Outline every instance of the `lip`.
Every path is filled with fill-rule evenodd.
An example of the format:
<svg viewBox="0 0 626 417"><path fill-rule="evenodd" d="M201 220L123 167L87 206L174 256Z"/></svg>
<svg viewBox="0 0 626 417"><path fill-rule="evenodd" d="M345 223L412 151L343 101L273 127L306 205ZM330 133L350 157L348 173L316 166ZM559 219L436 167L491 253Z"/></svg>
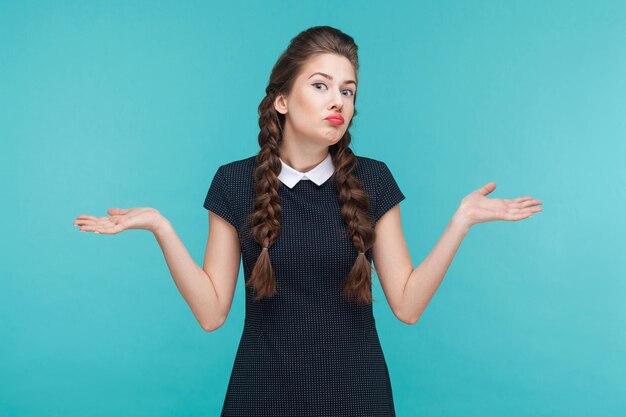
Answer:
<svg viewBox="0 0 626 417"><path fill-rule="evenodd" d="M344 123L345 122L344 118L340 115L336 114L338 115L332 115L325 118L325 120L327 120L331 123L335 125L340 125Z"/></svg>

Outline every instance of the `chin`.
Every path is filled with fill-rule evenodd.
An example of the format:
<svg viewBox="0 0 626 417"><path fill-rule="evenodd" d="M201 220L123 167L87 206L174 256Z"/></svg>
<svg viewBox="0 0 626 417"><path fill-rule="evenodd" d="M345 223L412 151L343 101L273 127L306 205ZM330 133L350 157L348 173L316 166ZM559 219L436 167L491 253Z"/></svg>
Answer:
<svg viewBox="0 0 626 417"><path fill-rule="evenodd" d="M328 146L333 145L339 142L343 136L343 134L340 136L335 136L328 138L327 139L327 144L330 145Z"/></svg>
<svg viewBox="0 0 626 417"><path fill-rule="evenodd" d="M326 133L328 134L325 136L325 140L331 145L336 143L340 141L344 135L345 134L345 130L340 131L334 130Z"/></svg>

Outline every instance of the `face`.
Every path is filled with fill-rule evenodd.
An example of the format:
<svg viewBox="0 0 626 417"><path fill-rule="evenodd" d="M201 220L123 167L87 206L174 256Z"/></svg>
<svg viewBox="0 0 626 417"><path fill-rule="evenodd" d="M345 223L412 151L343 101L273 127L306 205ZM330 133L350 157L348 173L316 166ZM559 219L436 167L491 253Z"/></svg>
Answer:
<svg viewBox="0 0 626 417"><path fill-rule="evenodd" d="M278 96L274 104L277 111L285 115L285 125L283 129L284 140L296 140L309 142L327 146L337 143L343 136L354 114L354 96L356 92L355 73L351 63L347 58L334 54L322 54L312 58L304 65L303 69L295 81L292 90L288 96ZM343 124L333 123L325 118L329 116L338 114L343 117Z"/></svg>

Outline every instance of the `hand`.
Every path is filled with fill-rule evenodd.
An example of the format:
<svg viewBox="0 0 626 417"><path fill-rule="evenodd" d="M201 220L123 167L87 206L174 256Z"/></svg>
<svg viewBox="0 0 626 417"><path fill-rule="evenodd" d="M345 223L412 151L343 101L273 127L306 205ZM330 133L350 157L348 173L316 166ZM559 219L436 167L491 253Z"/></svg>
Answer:
<svg viewBox="0 0 626 417"><path fill-rule="evenodd" d="M496 184L491 182L467 195L462 201L460 207L455 214L462 223L468 228L475 224L499 220L516 221L531 217L534 212L542 212L542 201L529 196L512 199L490 199L485 196L495 190Z"/></svg>
<svg viewBox="0 0 626 417"><path fill-rule="evenodd" d="M100 234L116 234L127 229L141 229L148 230L154 233L162 223L164 219L157 209L147 207L133 208L129 209L111 208L107 210L109 217L98 217L87 215L79 215L72 225L80 226L80 232L88 231Z"/></svg>

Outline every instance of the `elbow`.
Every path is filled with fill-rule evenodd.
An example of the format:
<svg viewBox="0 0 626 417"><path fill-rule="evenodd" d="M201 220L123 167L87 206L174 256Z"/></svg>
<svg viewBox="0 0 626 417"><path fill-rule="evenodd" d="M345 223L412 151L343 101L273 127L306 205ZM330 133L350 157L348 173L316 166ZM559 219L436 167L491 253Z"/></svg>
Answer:
<svg viewBox="0 0 626 417"><path fill-rule="evenodd" d="M416 317L412 317L408 315L399 314L395 314L397 319L403 323L408 325L412 325L416 324L419 318L419 316Z"/></svg>
<svg viewBox="0 0 626 417"><path fill-rule="evenodd" d="M200 322L200 325L205 332L212 332L220 328L225 322L225 320L220 320L216 322Z"/></svg>

